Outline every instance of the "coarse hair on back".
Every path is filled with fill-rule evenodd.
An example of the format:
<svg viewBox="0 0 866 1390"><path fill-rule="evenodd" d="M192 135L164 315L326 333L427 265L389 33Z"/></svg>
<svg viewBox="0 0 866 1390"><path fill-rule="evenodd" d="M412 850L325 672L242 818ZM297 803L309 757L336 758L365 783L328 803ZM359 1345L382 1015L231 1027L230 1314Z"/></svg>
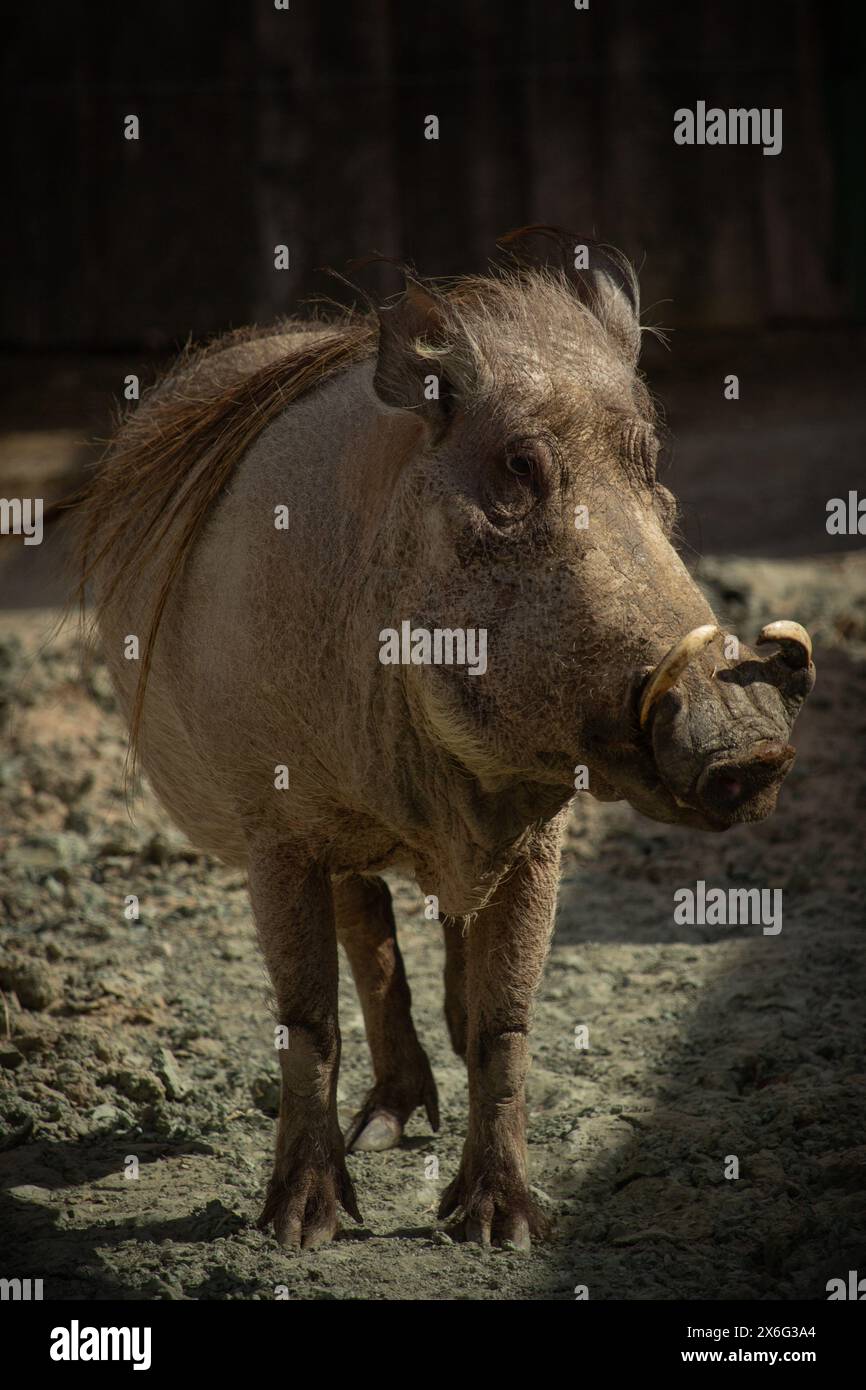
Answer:
<svg viewBox="0 0 866 1390"><path fill-rule="evenodd" d="M146 391L137 407L121 419L92 479L77 502L75 561L77 574L76 593L82 624L86 625L86 588L96 573L110 564L111 578L100 586L99 607L106 607L132 581L142 560L160 553L169 531L178 528L165 555L141 653L141 663L130 719L130 774L135 772L146 688L162 616L174 585L212 509L240 461L257 437L291 402L373 352L376 329L366 316L350 316L341 322L284 323L265 330L244 330L224 336L198 349L187 349L165 374ZM196 368L223 350L283 332L303 332L304 328L327 330L270 363L232 381L202 386L196 379Z"/></svg>

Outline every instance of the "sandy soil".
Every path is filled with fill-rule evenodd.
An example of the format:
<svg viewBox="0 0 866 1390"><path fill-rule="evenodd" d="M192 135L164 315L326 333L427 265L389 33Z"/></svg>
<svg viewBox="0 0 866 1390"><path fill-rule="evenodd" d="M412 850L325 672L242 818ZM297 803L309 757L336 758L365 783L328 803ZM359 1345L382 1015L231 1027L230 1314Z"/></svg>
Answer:
<svg viewBox="0 0 866 1390"><path fill-rule="evenodd" d="M0 1240L4 1275L43 1277L46 1298L271 1299L279 1288L300 1299L568 1299L584 1284L592 1299L822 1299L827 1279L866 1267L866 1081L863 816L866 811L866 561L860 556L809 561L704 560L700 572L717 606L747 639L770 616L794 615L814 630L820 682L795 732L800 754L772 821L714 837L652 824L627 808L580 800L572 816L554 944L538 1003L529 1091L531 1181L554 1222L554 1239L529 1256L454 1244L434 1216L439 1193L456 1168L466 1121L466 1075L449 1048L441 1007L442 949L413 885L394 879L400 933L414 997L416 1023L438 1081L444 1126L435 1137L417 1115L400 1150L349 1158L365 1221L319 1252L292 1258L253 1228L270 1163L277 1077L264 972L254 942L243 881L184 844L145 789L131 825L120 789L124 742L105 674L98 665L80 681L74 633L40 645L52 613L0 614L0 825L3 831L0 894ZM702 879L712 886L783 888L784 930L766 937L759 928L675 926L674 891ZM341 987L344 1048L339 1101L347 1121L370 1079L361 1015L347 969ZM128 894L140 898L140 921L123 917ZM589 1049L574 1046L579 1025L589 1027ZM724 1177L731 1155L739 1159L739 1178Z"/></svg>

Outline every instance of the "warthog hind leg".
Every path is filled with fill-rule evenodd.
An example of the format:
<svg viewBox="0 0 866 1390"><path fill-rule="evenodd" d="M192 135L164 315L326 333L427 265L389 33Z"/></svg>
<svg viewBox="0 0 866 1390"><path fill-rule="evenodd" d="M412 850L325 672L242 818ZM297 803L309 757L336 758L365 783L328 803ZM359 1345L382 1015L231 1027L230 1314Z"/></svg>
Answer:
<svg viewBox="0 0 866 1390"><path fill-rule="evenodd" d="M411 997L397 941L389 887L382 879L355 875L334 884L334 901L338 935L349 959L362 1008L375 1078L373 1086L345 1135L346 1150L382 1151L399 1145L406 1122L417 1107L424 1107L431 1128L439 1130L438 1093L429 1063L417 1037L411 1015Z"/></svg>

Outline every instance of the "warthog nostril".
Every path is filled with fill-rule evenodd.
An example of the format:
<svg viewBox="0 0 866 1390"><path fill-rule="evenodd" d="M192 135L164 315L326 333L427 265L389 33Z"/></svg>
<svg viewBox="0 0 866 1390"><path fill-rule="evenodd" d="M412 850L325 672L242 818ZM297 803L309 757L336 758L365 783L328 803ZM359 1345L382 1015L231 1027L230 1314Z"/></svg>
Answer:
<svg viewBox="0 0 866 1390"><path fill-rule="evenodd" d="M742 807L748 807L750 814L745 818L750 819L766 813L765 802L774 801L782 781L793 763L795 752L789 745L769 740L757 744L734 759L711 763L700 776L696 788L699 804L708 811L728 815Z"/></svg>
<svg viewBox="0 0 866 1390"><path fill-rule="evenodd" d="M723 775L714 780L713 784L714 792L719 798L732 804L739 803L743 790L743 784L741 780L731 775Z"/></svg>

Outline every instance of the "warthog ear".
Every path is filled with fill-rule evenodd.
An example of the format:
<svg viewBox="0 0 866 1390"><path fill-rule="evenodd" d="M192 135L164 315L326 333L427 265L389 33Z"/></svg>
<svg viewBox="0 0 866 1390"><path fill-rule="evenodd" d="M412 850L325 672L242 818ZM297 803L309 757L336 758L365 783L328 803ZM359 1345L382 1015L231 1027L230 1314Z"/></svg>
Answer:
<svg viewBox="0 0 866 1390"><path fill-rule="evenodd" d="M597 312L610 336L631 365L636 364L640 353L641 341L641 330L639 320L639 293L636 277L630 275L627 289L623 288L606 269L594 269L591 273Z"/></svg>
<svg viewBox="0 0 866 1390"><path fill-rule="evenodd" d="M405 290L395 304L379 311L379 348L373 383L376 394L388 406L416 412L435 435L441 434L447 422L450 405L450 388L444 373L441 350L444 346L445 324L443 308L437 297L417 282L407 279Z"/></svg>

